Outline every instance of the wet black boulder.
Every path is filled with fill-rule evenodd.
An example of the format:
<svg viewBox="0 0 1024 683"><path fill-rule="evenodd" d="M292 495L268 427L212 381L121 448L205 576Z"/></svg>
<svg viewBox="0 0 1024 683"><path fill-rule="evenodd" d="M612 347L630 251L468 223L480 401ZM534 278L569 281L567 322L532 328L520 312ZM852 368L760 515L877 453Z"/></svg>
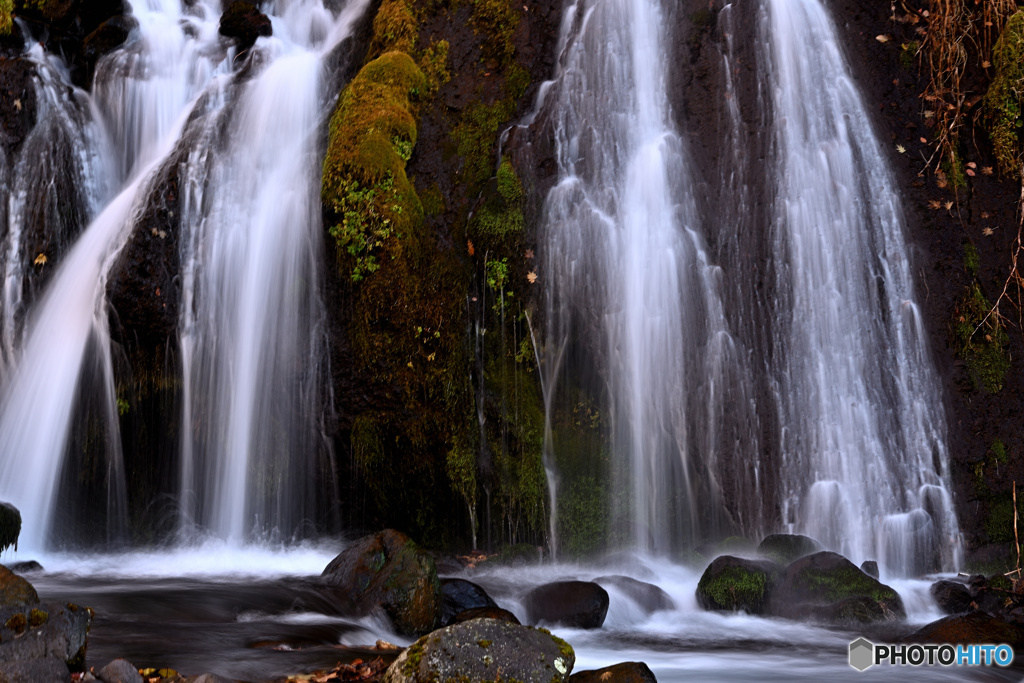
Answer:
<svg viewBox="0 0 1024 683"><path fill-rule="evenodd" d="M958 614L973 610L971 604L973 600L969 590L963 583L947 580L940 580L933 584L929 591L942 611L948 614Z"/></svg>
<svg viewBox="0 0 1024 683"><path fill-rule="evenodd" d="M603 624L608 611L609 599L607 591L596 582L572 581L558 581L537 587L525 595L524 602L528 620L531 624L544 623L554 625L589 629L600 628Z"/></svg>
<svg viewBox="0 0 1024 683"><path fill-rule="evenodd" d="M481 586L467 580L454 578L441 579L442 602L441 609L441 625L446 626L454 623L457 615L467 610L479 608L497 608L496 604Z"/></svg>
<svg viewBox="0 0 1024 683"><path fill-rule="evenodd" d="M218 32L223 36L236 39L241 50L245 50L253 45L258 37L272 35L272 26L268 17L257 9L255 5L244 0L235 0L227 8L221 18Z"/></svg>

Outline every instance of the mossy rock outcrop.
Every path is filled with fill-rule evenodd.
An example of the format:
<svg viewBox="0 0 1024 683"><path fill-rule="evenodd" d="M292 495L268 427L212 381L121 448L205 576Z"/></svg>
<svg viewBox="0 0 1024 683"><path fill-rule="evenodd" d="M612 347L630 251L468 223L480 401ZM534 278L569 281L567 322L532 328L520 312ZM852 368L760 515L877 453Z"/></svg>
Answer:
<svg viewBox="0 0 1024 683"><path fill-rule="evenodd" d="M441 588L433 558L404 534L390 529L357 540L331 561L322 574L322 579L344 598L349 599L364 611L379 607L388 614L398 632L406 635L427 633L439 623L442 600Z"/></svg>
<svg viewBox="0 0 1024 683"><path fill-rule="evenodd" d="M575 653L570 645L545 630L489 619L475 619L438 630L420 639L401 654L387 671L383 680L387 683L424 683L438 681L472 681L476 683L515 681L554 683L567 681L575 663Z"/></svg>
<svg viewBox="0 0 1024 683"><path fill-rule="evenodd" d="M795 534L772 534L764 538L757 548L757 552L765 558L782 565L786 565L800 558L820 551L824 549L817 541L807 536Z"/></svg>
<svg viewBox="0 0 1024 683"><path fill-rule="evenodd" d="M780 576L772 594L768 614L796 619L804 619L811 616L823 621L834 623L859 624L902 619L906 616L902 600L894 589L869 576L846 558L834 552L822 551L799 559L789 565Z"/></svg>
<svg viewBox="0 0 1024 683"><path fill-rule="evenodd" d="M698 602L704 609L716 611L742 611L752 614L762 614L766 610L772 589L782 569L780 565L766 560L754 560L725 555L717 557L707 568L698 583L696 594Z"/></svg>

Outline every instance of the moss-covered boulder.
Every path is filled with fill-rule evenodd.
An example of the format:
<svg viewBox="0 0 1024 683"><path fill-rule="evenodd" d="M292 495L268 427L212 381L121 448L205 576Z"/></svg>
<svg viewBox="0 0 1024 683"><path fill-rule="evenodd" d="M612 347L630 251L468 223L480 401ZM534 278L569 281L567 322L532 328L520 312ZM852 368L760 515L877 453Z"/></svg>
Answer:
<svg viewBox="0 0 1024 683"><path fill-rule="evenodd" d="M575 663L575 655L571 645L544 630L491 619L476 619L440 629L420 639L401 654L386 672L384 683L425 683L437 681L472 681L476 683L515 681L554 683L567 681Z"/></svg>
<svg viewBox="0 0 1024 683"><path fill-rule="evenodd" d="M657 680L650 668L643 662L624 662L596 670L582 671L572 675L569 679L570 683L657 683Z"/></svg>
<svg viewBox="0 0 1024 683"><path fill-rule="evenodd" d="M595 582L573 581L560 581L541 585L527 593L523 601L529 623L539 623L588 629L599 628L603 625L609 607L609 596L606 590Z"/></svg>
<svg viewBox="0 0 1024 683"><path fill-rule="evenodd" d="M395 530L385 530L357 540L336 557L323 571L322 578L341 597L352 601L359 608L365 610L380 607L388 614L400 634L421 634L431 631L439 623L441 608L441 588L433 558L407 536Z"/></svg>
<svg viewBox="0 0 1024 683"><path fill-rule="evenodd" d="M809 616L833 623L859 624L906 618L902 599L894 589L869 576L846 558L834 552L822 551L799 559L789 565L781 575L773 593L768 612L773 615L803 620Z"/></svg>
<svg viewBox="0 0 1024 683"><path fill-rule="evenodd" d="M28 606L39 603L39 598L34 588L29 582L6 567L0 565L0 608Z"/></svg>
<svg viewBox="0 0 1024 683"><path fill-rule="evenodd" d="M22 524L22 519L20 513L16 507L10 504L0 502L0 551L13 547L17 548L17 543Z"/></svg>
<svg viewBox="0 0 1024 683"><path fill-rule="evenodd" d="M757 548L757 552L765 558L784 566L800 558L820 551L824 549L818 542L807 536L795 534L774 534L765 537Z"/></svg>
<svg viewBox="0 0 1024 683"><path fill-rule="evenodd" d="M724 555L718 557L707 567L697 586L696 595L698 602L704 609L718 611L744 611L751 614L764 614L774 585L781 571L781 565L765 560L754 560Z"/></svg>

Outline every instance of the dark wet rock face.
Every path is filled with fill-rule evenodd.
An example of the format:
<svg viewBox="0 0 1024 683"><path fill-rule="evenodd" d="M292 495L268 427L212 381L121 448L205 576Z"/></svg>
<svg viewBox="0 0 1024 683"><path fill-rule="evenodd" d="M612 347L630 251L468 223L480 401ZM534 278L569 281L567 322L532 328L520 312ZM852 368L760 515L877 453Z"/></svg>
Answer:
<svg viewBox="0 0 1024 683"><path fill-rule="evenodd" d="M21 58L5 59L0 58L0 133L0 147L7 158L12 158L36 123L36 95L32 82L34 67L29 60Z"/></svg>
<svg viewBox="0 0 1024 683"><path fill-rule="evenodd" d="M540 586L530 591L524 598L524 604L529 622L535 624L539 623L587 629L600 628L607 614L609 599L607 591L595 582L571 581L559 581Z"/></svg>
<svg viewBox="0 0 1024 683"><path fill-rule="evenodd" d="M878 579L879 577L879 570L877 562L872 560L870 560L862 563L860 568L864 573L873 578Z"/></svg>
<svg viewBox="0 0 1024 683"><path fill-rule="evenodd" d="M595 578L594 582L604 586L612 586L627 596L649 614L658 611L675 609L675 604L671 597L662 589L655 585L625 576L614 575Z"/></svg>
<svg viewBox="0 0 1024 683"><path fill-rule="evenodd" d="M824 551L796 560L785 569L773 591L769 609L769 614L794 619L804 619L809 616L835 623L865 623L902 619L906 616L902 600L896 591L866 574L844 557L832 552Z"/></svg>
<svg viewBox="0 0 1024 683"><path fill-rule="evenodd" d="M574 650L567 643L543 630L490 619L477 619L437 630L419 640L403 652L387 671L384 678L385 683L424 683L436 681L472 681L481 683L503 681L529 681L557 683L567 681L575 662Z"/></svg>
<svg viewBox="0 0 1024 683"><path fill-rule="evenodd" d="M931 586L930 593L942 610L947 614L958 614L972 610L971 604L973 600L967 586L960 582L945 580L941 580Z"/></svg>
<svg viewBox="0 0 1024 683"><path fill-rule="evenodd" d="M724 555L715 559L704 572L698 584L696 595L699 604L705 609L717 611L742 611L752 614L765 614L774 587L782 570L781 566L773 562L762 560L753 560Z"/></svg>
<svg viewBox="0 0 1024 683"><path fill-rule="evenodd" d="M229 5L221 18L219 29L220 34L226 37L237 39L239 48L243 50L252 46L259 37L272 35L272 26L268 17L257 9L254 4L245 0L236 0Z"/></svg>
<svg viewBox="0 0 1024 683"><path fill-rule="evenodd" d="M497 608L496 604L481 586L463 579L441 579L442 596L441 623L446 626L454 622L457 615L466 611L479 608Z"/></svg>
<svg viewBox="0 0 1024 683"><path fill-rule="evenodd" d="M386 530L355 541L332 561L322 573L322 579L337 592L365 611L379 606L387 613L400 633L417 634L431 631L440 619L442 595L433 558L402 533L392 530Z"/></svg>

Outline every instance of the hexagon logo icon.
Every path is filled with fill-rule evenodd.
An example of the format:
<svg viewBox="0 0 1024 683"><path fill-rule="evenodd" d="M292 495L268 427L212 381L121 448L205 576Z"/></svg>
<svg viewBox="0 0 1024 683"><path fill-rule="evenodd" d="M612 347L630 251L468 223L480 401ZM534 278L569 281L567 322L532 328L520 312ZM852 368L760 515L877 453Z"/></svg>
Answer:
<svg viewBox="0 0 1024 683"><path fill-rule="evenodd" d="M874 647L871 642L862 637L850 643L849 648L849 665L862 672L873 665L874 653L873 654Z"/></svg>

